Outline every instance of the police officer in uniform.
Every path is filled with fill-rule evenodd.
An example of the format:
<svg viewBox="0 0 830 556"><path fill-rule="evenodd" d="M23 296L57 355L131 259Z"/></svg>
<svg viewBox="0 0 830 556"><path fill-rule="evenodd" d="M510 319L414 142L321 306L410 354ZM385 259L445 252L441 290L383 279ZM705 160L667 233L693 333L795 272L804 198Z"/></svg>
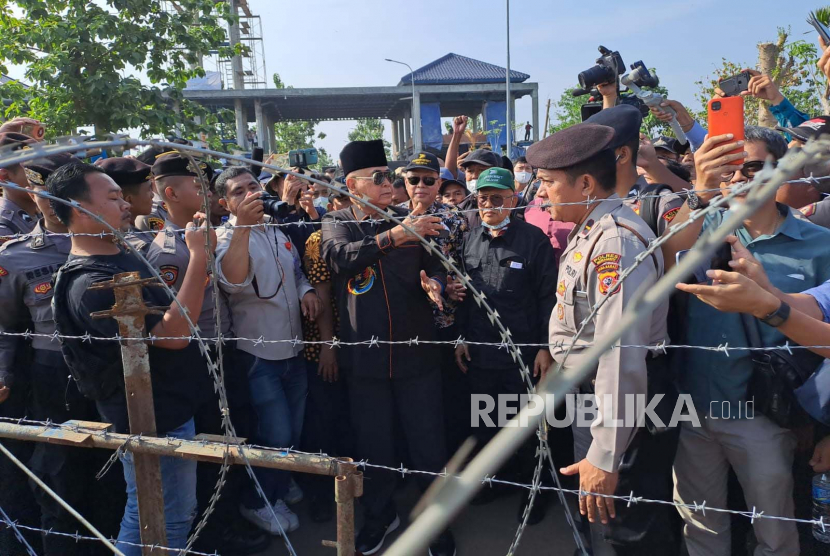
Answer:
<svg viewBox="0 0 830 556"><path fill-rule="evenodd" d="M0 244L17 236L29 233L34 227L37 217L37 207L26 192L3 187L3 194L0 198ZM30 137L19 133L8 132L0 134L0 150L7 151L13 151L21 149L34 142ZM27 173L22 165L17 164L0 169L0 183L6 181L22 187L28 187Z"/></svg>
<svg viewBox="0 0 830 556"><path fill-rule="evenodd" d="M552 356L565 373L576 368L588 346L616 329L624 312L633 309L632 302L638 290L652 286L663 273L662 255L658 251L644 260L624 283L619 276L633 265L655 235L615 193L616 177L613 128L585 123L560 131L528 148L527 160L534 166L552 204L549 210L553 219L576 224L560 261L556 305L551 317L549 329ZM670 501L672 494L671 464L676 446L676 434L665 432L657 442L657 428L606 424L606 420L588 427L573 425L575 463L562 471L567 475L579 475L581 491L625 495L633 491L639 496ZM675 554L677 550L672 527L675 511L671 506L613 504L613 500L589 495L580 498L580 513L591 523L582 522L582 530L595 556L611 554ZM595 394L602 410L615 419L624 420L628 404L635 402L629 394L650 394L663 383L650 379L668 375L662 356L644 349L616 348L603 354L592 377L579 387L580 394ZM617 345L654 345L666 340L667 301L651 314L649 321L625 331ZM605 297L609 298L600 311L589 320L571 355L565 361L564 354L593 307ZM604 401L611 395L611 409ZM669 412L675 408L671 400Z"/></svg>
<svg viewBox="0 0 830 556"><path fill-rule="evenodd" d="M611 146L615 153L617 168L616 191L626 204L647 223L656 236L660 236L669 225L685 201L666 184L648 184L644 176L637 176L637 159L639 147L639 133L642 122L642 115L638 109L628 104L622 104L604 110L590 117L586 122L610 127L615 131Z"/></svg>
<svg viewBox="0 0 830 556"><path fill-rule="evenodd" d="M135 226L136 219L140 216L149 216L153 209L153 201L154 197L151 179L151 166L144 163L134 158L117 157L96 160L95 165L100 167L121 187L124 200L130 203L131 222L127 239L130 246L139 251L146 252L147 247L152 243L153 234L141 231Z"/></svg>
<svg viewBox="0 0 830 556"><path fill-rule="evenodd" d="M32 196L42 216L29 235L6 243L0 249L0 301L4 308L0 313L0 332L19 332L30 328L37 334L51 335L56 331L51 304L52 294L52 276L66 261L71 246L66 227L55 217L47 198ZM29 371L32 396L31 414L33 419L61 423L71 419L99 421L95 405L80 394L62 357L59 343L47 337L34 336L29 347L20 337L0 336L0 373L8 378L21 370L12 367L18 352L31 350ZM115 533L117 521L113 522L112 512L96 512L105 500L112 500L111 492L92 505L93 491L100 491L101 484L93 476L108 457L98 450L82 450L54 444L37 443L30 465L41 479L74 507L95 521L109 534ZM61 531L75 531L77 522L39 487L32 485L34 495L41 509L41 527ZM33 162L29 167L31 188L36 191L46 191L43 179L59 167L78 160L67 154L57 154ZM79 554L87 548L73 539L57 536L43 535L44 554L58 556Z"/></svg>
<svg viewBox="0 0 830 556"><path fill-rule="evenodd" d="M208 180L212 177L213 171L205 164L200 168L193 168L187 158L176 152L158 158L152 168L159 194L168 208L166 221L147 250L147 258L159 271L165 283L176 291L180 288L190 261L190 253L184 238L185 228L192 225L194 215L202 212L204 201L198 171ZM238 499L243 484L236 481L235 487L229 487L217 506L216 515L203 533L202 546L224 552L251 554L264 550L269 542L267 536L257 530L244 530L234 524L239 522ZM225 382L231 413L237 433L244 438L253 435L250 424L252 420L246 370L237 366L237 356L234 342L228 342L223 345ZM197 322L201 335L206 338L217 338L216 311L220 313L222 337L232 338L231 317L224 291L218 291L218 308L215 303L212 283L207 283L202 310ZM204 400L196 410L196 429L201 433L222 434L217 395L211 391L206 391ZM200 462L197 471L197 496L200 508L205 509L215 484L218 466ZM216 361L216 349L211 348L212 359ZM232 475L243 474L240 469L232 471ZM232 479L245 479L241 476Z"/></svg>

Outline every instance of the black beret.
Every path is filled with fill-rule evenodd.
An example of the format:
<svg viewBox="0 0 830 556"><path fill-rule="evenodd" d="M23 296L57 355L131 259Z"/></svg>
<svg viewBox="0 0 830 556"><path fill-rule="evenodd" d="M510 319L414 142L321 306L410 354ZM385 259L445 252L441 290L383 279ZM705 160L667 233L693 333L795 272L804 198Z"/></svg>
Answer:
<svg viewBox="0 0 830 556"><path fill-rule="evenodd" d="M382 140L372 140L370 141L354 141L349 143L344 147L339 156L343 171L346 176L352 172L366 168L379 167L387 167L388 165Z"/></svg>
<svg viewBox="0 0 830 556"><path fill-rule="evenodd" d="M118 185L123 186L138 185L150 180L151 166L134 158L116 157L111 158L99 159L95 165L101 167Z"/></svg>
<svg viewBox="0 0 830 556"><path fill-rule="evenodd" d="M622 104L611 108L602 110L588 118L585 122L588 123L611 127L615 134L612 142L609 148L615 149L639 138L639 134L643 118L641 112L636 107L626 104Z"/></svg>
<svg viewBox="0 0 830 556"><path fill-rule="evenodd" d="M197 168L195 168L187 157L175 151L169 151L158 156L152 166L152 175L156 178L160 178L168 176L198 176L200 171L208 182L214 173L211 167L206 163L197 159L196 162Z"/></svg>
<svg viewBox="0 0 830 556"><path fill-rule="evenodd" d="M59 153L30 161L23 164L27 179L32 185L44 186L47 179L55 170L67 164L74 163L82 163L79 159L67 153Z"/></svg>
<svg viewBox="0 0 830 556"><path fill-rule="evenodd" d="M527 151L526 158L533 168L546 169L558 169L570 167L586 160L604 150L609 149L614 136L614 130L610 127L583 122L554 133L546 138L530 146Z"/></svg>
<svg viewBox="0 0 830 556"><path fill-rule="evenodd" d="M10 150L12 151L21 149L27 145L34 144L36 141L30 137L21 133L11 132L6 132L4 133L0 133L0 149L5 150Z"/></svg>
<svg viewBox="0 0 830 556"><path fill-rule="evenodd" d="M151 146L135 157L140 161L151 166L153 165L157 157L161 154L169 151L160 147Z"/></svg>
<svg viewBox="0 0 830 556"><path fill-rule="evenodd" d="M417 155L412 157L404 169L406 171L420 169L430 170L437 173L440 172L440 165L437 157L433 154L426 152L421 152Z"/></svg>

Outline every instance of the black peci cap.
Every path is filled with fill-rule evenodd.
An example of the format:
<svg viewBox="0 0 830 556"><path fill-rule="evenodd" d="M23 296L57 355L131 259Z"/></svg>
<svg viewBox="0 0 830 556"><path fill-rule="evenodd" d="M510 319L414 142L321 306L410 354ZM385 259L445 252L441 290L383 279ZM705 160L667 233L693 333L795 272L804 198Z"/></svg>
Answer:
<svg viewBox="0 0 830 556"><path fill-rule="evenodd" d="M343 171L346 176L352 172L366 168L381 167L387 167L388 165L382 140L371 140L369 141L353 141L349 143L344 147L339 156Z"/></svg>
<svg viewBox="0 0 830 556"><path fill-rule="evenodd" d="M535 168L552 170L570 167L589 159L603 150L610 149L614 136L614 130L607 126L583 122L554 133L546 138L530 146L527 151L526 159Z"/></svg>

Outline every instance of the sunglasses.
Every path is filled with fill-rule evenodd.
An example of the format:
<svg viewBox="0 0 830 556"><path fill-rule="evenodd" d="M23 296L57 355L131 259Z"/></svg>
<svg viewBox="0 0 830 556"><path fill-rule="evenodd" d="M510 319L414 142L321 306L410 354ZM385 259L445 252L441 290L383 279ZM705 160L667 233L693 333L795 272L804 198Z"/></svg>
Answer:
<svg viewBox="0 0 830 556"><path fill-rule="evenodd" d="M374 185L380 186L387 181L391 183L393 179L393 173L388 170L384 171L374 171L371 176L355 176L354 179L371 179Z"/></svg>
<svg viewBox="0 0 830 556"><path fill-rule="evenodd" d="M490 195L476 195L477 202L479 206L483 206L489 204L489 206L496 208L503 206L506 200L512 198L512 196L503 196L496 194Z"/></svg>
<svg viewBox="0 0 830 556"><path fill-rule="evenodd" d="M754 178L757 173L763 169L765 162L763 161L750 161L743 164L739 170L743 176L750 180ZM737 171L732 171L730 172L726 172L722 174L722 178L724 181L732 179ZM773 166L777 165L773 162Z"/></svg>
<svg viewBox="0 0 830 556"><path fill-rule="evenodd" d="M422 181L425 186L432 186L436 183L438 178L432 177L424 177L422 178L418 176L411 176L406 178L408 183L413 186L417 186Z"/></svg>

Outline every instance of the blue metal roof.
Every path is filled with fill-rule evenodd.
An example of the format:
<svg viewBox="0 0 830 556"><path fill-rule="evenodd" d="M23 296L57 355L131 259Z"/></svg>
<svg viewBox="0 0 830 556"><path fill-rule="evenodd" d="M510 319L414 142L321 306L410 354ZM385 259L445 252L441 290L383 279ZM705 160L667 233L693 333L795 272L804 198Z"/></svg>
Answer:
<svg viewBox="0 0 830 556"><path fill-rule="evenodd" d="M496 83L505 81L506 69L498 66L452 53L450 53L414 71L415 84L453 84L476 83ZM520 83L530 78L530 75L518 71L510 70L510 83ZM410 84L410 74L408 73L401 78L400 85Z"/></svg>

